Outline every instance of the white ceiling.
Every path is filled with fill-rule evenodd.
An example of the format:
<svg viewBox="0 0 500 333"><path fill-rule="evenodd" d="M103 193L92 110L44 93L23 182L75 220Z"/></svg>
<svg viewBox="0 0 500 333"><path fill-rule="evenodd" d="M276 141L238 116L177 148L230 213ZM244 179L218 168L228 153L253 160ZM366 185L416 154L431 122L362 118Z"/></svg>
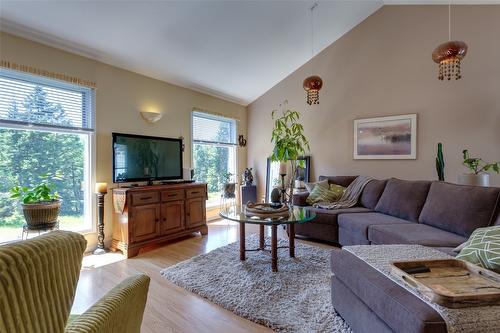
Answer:
<svg viewBox="0 0 500 333"><path fill-rule="evenodd" d="M49 0L27 1L0 0L0 30L57 47L148 76L246 105L253 101L311 58L311 26L310 7L314 1L139 1L59 1ZM383 5L383 0L355 0L333 1L322 0L315 11L315 49L316 53L331 44ZM447 3L447 1L407 1L386 0L385 3ZM454 0L453 3L470 3L475 1ZM498 3L498 1L481 1L481 3Z"/></svg>

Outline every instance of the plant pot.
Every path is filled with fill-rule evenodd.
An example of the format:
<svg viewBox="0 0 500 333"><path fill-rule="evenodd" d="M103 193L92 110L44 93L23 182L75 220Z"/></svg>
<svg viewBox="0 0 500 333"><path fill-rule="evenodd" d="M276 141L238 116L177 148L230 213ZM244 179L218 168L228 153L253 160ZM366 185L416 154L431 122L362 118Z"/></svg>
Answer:
<svg viewBox="0 0 500 333"><path fill-rule="evenodd" d="M42 202L38 203L28 204L22 204L22 209L25 220L28 226L33 229L45 227L53 227L57 222L61 204L61 200L56 201Z"/></svg>
<svg viewBox="0 0 500 333"><path fill-rule="evenodd" d="M224 184L224 191L223 196L224 194L224 198L229 199L235 198L235 189L236 183L228 183Z"/></svg>
<svg viewBox="0 0 500 333"><path fill-rule="evenodd" d="M464 185L470 185L488 187L489 185L489 174L487 173L481 173L477 174L460 174L458 177L458 183Z"/></svg>

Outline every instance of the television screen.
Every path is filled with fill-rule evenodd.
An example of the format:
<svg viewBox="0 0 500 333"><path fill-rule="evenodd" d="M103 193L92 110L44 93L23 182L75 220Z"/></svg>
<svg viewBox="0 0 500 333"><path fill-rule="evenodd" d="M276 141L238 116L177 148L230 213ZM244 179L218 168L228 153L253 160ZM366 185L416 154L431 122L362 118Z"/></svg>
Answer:
<svg viewBox="0 0 500 333"><path fill-rule="evenodd" d="M176 179L182 179L182 139L154 137L127 134L113 133L113 182L123 182Z"/></svg>

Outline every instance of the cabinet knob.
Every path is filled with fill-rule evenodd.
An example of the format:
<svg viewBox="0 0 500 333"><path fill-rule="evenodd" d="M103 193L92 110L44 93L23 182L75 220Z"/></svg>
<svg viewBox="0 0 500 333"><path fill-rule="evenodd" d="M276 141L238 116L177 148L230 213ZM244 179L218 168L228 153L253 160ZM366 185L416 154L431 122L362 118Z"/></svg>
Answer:
<svg viewBox="0 0 500 333"><path fill-rule="evenodd" d="M166 221L166 218L163 218L163 221Z"/></svg>
<svg viewBox="0 0 500 333"><path fill-rule="evenodd" d="M155 219L155 222L159 222L159 219Z"/></svg>

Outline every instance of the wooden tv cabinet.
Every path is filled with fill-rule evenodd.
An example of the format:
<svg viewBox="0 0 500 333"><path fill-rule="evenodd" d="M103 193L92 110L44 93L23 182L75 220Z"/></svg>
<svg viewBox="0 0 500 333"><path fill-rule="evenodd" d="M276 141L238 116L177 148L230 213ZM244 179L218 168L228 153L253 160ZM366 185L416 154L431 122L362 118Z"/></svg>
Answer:
<svg viewBox="0 0 500 333"><path fill-rule="evenodd" d="M127 258L136 256L141 248L151 244L155 244L188 235L194 232L200 232L203 236L208 233L206 217L207 183L182 183L180 184L172 184L113 189L113 200L122 199L121 212L116 203L113 224L113 236L111 250L121 250Z"/></svg>

